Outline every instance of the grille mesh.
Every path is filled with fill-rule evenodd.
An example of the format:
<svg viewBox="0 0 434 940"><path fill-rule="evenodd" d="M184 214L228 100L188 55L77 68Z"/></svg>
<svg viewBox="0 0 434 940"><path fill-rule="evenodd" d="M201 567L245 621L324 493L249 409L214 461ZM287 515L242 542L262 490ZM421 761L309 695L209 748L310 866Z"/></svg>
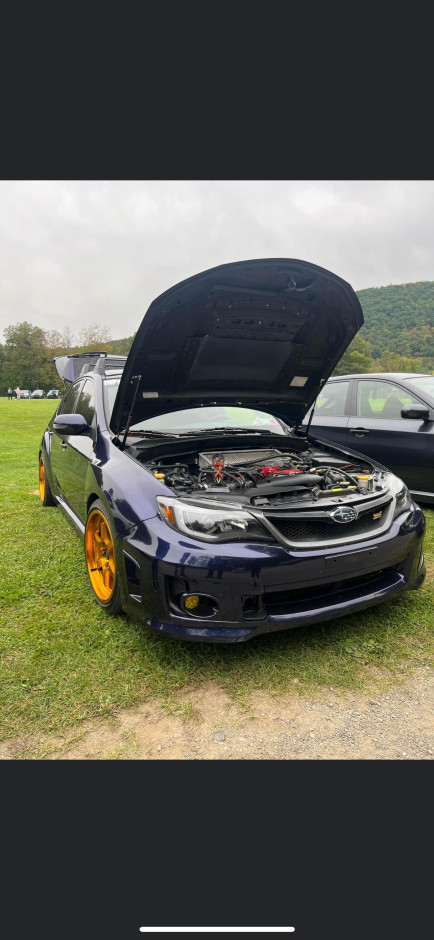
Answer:
<svg viewBox="0 0 434 940"><path fill-rule="evenodd" d="M307 587L298 589L275 592L266 592L264 596L266 607L268 613L276 613L279 607L286 607L289 609L292 604L299 603L307 601L311 602L313 598L320 598L332 595L340 594L363 587L367 587L377 581L382 581L393 569L384 569L373 572L369 572L354 578L345 579L326 584L315 586L311 584Z"/></svg>
<svg viewBox="0 0 434 940"><path fill-rule="evenodd" d="M353 521L345 524L314 519L310 523L308 519L285 518L268 515L268 521L290 542L310 542L331 541L354 535L373 533L384 524L385 514L389 503L377 508L371 508L362 513ZM379 519L373 519L374 513L381 510L382 514Z"/></svg>

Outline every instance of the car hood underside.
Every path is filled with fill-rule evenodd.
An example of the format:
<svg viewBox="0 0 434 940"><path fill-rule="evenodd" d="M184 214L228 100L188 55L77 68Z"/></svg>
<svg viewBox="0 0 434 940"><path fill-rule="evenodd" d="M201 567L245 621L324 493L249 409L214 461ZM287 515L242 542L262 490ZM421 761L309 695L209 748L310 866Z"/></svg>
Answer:
<svg viewBox="0 0 434 940"><path fill-rule="evenodd" d="M142 321L126 362L111 418L111 430L117 435L127 427L163 413L204 405L234 404L271 411L289 424L299 424L354 336L363 324L363 315L357 296L349 284L329 271L307 262L288 259L261 259L223 265L194 276L171 288L153 301Z"/></svg>

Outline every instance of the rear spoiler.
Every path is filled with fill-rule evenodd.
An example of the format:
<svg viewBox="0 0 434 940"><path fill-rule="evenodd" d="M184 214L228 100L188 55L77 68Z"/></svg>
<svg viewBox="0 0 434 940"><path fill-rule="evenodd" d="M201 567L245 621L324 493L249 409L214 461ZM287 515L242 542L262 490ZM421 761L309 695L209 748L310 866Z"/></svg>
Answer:
<svg viewBox="0 0 434 940"><path fill-rule="evenodd" d="M63 382L69 384L75 381L79 376L91 371L97 371L103 374L107 368L123 368L127 358L126 356L118 356L105 352L100 352L86 352L55 357L53 361L57 371Z"/></svg>

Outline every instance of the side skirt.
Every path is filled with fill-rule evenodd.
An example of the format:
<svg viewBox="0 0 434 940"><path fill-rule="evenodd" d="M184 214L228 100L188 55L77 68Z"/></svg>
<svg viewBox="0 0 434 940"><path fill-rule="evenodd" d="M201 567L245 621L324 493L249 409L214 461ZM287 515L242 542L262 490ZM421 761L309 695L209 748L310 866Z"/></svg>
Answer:
<svg viewBox="0 0 434 940"><path fill-rule="evenodd" d="M56 501L67 516L69 520L78 531L83 539L85 532L85 527L81 521L76 515L71 508L62 497L55 496Z"/></svg>

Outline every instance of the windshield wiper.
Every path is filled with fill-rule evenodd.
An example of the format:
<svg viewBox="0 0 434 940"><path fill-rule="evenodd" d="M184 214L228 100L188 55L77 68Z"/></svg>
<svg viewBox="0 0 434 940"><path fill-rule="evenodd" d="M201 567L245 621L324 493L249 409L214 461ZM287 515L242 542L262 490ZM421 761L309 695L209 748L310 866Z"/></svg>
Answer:
<svg viewBox="0 0 434 940"><path fill-rule="evenodd" d="M167 432L155 430L145 430L141 431L137 430L129 430L126 434L127 437L131 436L142 437L155 437L153 436L161 437L159 436L169 437L180 436L175 432Z"/></svg>
<svg viewBox="0 0 434 940"><path fill-rule="evenodd" d="M258 434L276 434L280 433L269 429L262 429L258 427L254 427L250 428L246 427L236 427L222 426L224 427L210 428L199 428L193 431L179 432L181 435L187 434L204 433L208 434L225 432L226 433L235 433Z"/></svg>
<svg viewBox="0 0 434 940"><path fill-rule="evenodd" d="M220 434L224 432L225 434L237 433L261 435L265 434L269 434L281 436L278 431L274 431L269 429L238 427L232 427L224 426L216 428L199 428L192 430L180 431L141 430L131 430L127 432L126 436L133 436L142 438L147 437L180 437L200 435L204 434L209 435L216 433Z"/></svg>

